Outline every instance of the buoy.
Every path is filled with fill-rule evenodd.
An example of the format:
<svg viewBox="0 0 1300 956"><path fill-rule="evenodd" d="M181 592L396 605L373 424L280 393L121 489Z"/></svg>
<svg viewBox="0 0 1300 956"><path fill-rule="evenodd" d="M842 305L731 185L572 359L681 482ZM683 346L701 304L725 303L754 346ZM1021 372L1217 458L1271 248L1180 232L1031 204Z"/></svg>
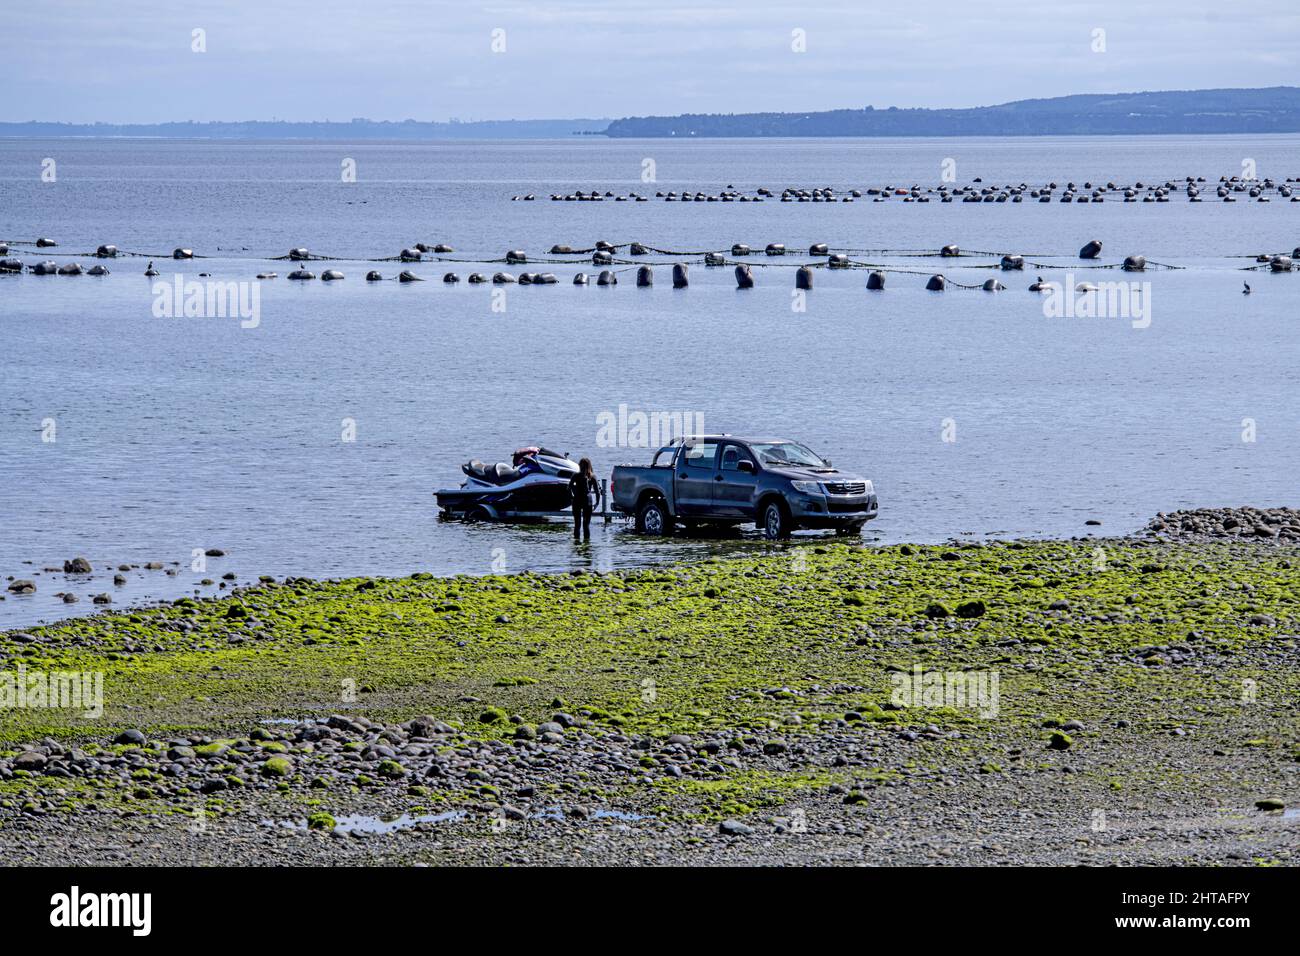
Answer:
<svg viewBox="0 0 1300 956"><path fill-rule="evenodd" d="M287 257L292 261L304 261L308 259L310 255L306 248L298 247L290 250Z"/></svg>
<svg viewBox="0 0 1300 956"><path fill-rule="evenodd" d="M653 284L653 271L651 267L647 265L643 265L638 268L636 275L636 283L637 287L651 287Z"/></svg>
<svg viewBox="0 0 1300 956"><path fill-rule="evenodd" d="M603 270L599 275L597 281L597 286L609 286L617 284L617 277L611 270Z"/></svg>
<svg viewBox="0 0 1300 956"><path fill-rule="evenodd" d="M574 275L573 282L574 285L588 285L588 276L584 273L580 272Z"/></svg>
<svg viewBox="0 0 1300 956"><path fill-rule="evenodd" d="M868 274L866 289L874 291L884 291L886 275L883 271L875 270Z"/></svg>
<svg viewBox="0 0 1300 956"><path fill-rule="evenodd" d="M487 282L486 277L479 273L473 272L468 276L467 281L471 284L479 284Z"/></svg>
<svg viewBox="0 0 1300 956"><path fill-rule="evenodd" d="M833 254L828 257L828 267L833 269L836 268L848 268L850 265L850 260L846 254Z"/></svg>
<svg viewBox="0 0 1300 956"><path fill-rule="evenodd" d="M47 238L42 237L37 239L36 244L36 248L45 248L58 246L56 242Z"/></svg>
<svg viewBox="0 0 1300 956"><path fill-rule="evenodd" d="M417 262L421 261L422 254L418 249L410 248L403 248L399 255L400 260L404 262Z"/></svg>
<svg viewBox="0 0 1300 956"><path fill-rule="evenodd" d="M688 269L687 265L682 263L675 263L672 268L672 273L673 287L677 289L685 288L689 286Z"/></svg>
<svg viewBox="0 0 1300 956"><path fill-rule="evenodd" d="M184 248L175 248L171 257L175 260L193 259L194 254L192 249Z"/></svg>
<svg viewBox="0 0 1300 956"><path fill-rule="evenodd" d="M570 246L556 244L551 247L550 254L555 255L563 255L572 254L573 250Z"/></svg>
<svg viewBox="0 0 1300 956"><path fill-rule="evenodd" d="M726 264L725 256L715 253L706 253L704 260L706 267L722 266Z"/></svg>
<svg viewBox="0 0 1300 956"><path fill-rule="evenodd" d="M55 275L58 271L58 267L56 263L52 261L46 261L34 265L30 267L30 272L35 275Z"/></svg>
<svg viewBox="0 0 1300 956"><path fill-rule="evenodd" d="M612 255L606 251L595 251L592 256L592 265L597 266L608 265L612 264Z"/></svg>
<svg viewBox="0 0 1300 956"><path fill-rule="evenodd" d="M436 254L448 254L454 252L454 248L449 245L440 243L434 246L432 251ZM531 196L526 198L532 199Z"/></svg>
<svg viewBox="0 0 1300 956"><path fill-rule="evenodd" d="M378 281L382 281L383 277L381 273L375 270L371 270L365 275L365 280L369 282Z"/></svg>
<svg viewBox="0 0 1300 956"><path fill-rule="evenodd" d="M403 283L411 282L424 281L421 277L417 276L411 272L404 270L398 276L399 281Z"/></svg>
<svg viewBox="0 0 1300 956"><path fill-rule="evenodd" d="M829 254L828 244L824 243L816 243L810 246L809 251L809 256L825 256Z"/></svg>
<svg viewBox="0 0 1300 956"><path fill-rule="evenodd" d="M503 272L495 272L492 278L493 284L511 284L517 281L513 275Z"/></svg>
<svg viewBox="0 0 1300 956"><path fill-rule="evenodd" d="M15 258L7 258L0 261L0 273L20 273L23 268L23 263L19 260Z"/></svg>
<svg viewBox="0 0 1300 956"><path fill-rule="evenodd" d="M731 254L734 256L748 256L751 250L746 244L736 243L731 248Z"/></svg>
<svg viewBox="0 0 1300 956"><path fill-rule="evenodd" d="M1102 249L1102 243L1098 240L1091 240L1082 247L1079 253L1079 259L1094 259L1098 257Z"/></svg>
<svg viewBox="0 0 1300 956"><path fill-rule="evenodd" d="M748 289L753 287L754 283L750 267L743 264L738 264L735 268L735 275L738 288L743 289Z"/></svg>
<svg viewBox="0 0 1300 956"><path fill-rule="evenodd" d="M110 274L109 270L104 265L95 265L88 270L87 274L91 276L106 276Z"/></svg>
<svg viewBox="0 0 1300 956"><path fill-rule="evenodd" d="M525 252L521 250L511 250L506 253L506 264L523 264L527 262L527 258Z"/></svg>
<svg viewBox="0 0 1300 956"><path fill-rule="evenodd" d="M1140 255L1130 255L1125 258L1122 265L1123 272L1139 272L1144 271L1146 263L1145 258Z"/></svg>
<svg viewBox="0 0 1300 956"><path fill-rule="evenodd" d="M801 266L796 270L795 281L796 289L805 290L811 290L813 286L813 271L811 267L807 266Z"/></svg>
<svg viewBox="0 0 1300 956"><path fill-rule="evenodd" d="M927 291L944 291L946 287L946 278L941 274L937 274L931 276L927 282L926 287Z"/></svg>
<svg viewBox="0 0 1300 956"><path fill-rule="evenodd" d="M988 278L982 285L983 291L992 292L1002 291L1006 288L996 278Z"/></svg>
<svg viewBox="0 0 1300 956"><path fill-rule="evenodd" d="M597 240L595 243L593 248L598 251L611 252L616 251L616 247L607 241L603 240Z"/></svg>
<svg viewBox="0 0 1300 956"><path fill-rule="evenodd" d="M76 263L70 263L59 267L57 270L57 275L72 276L81 275L83 270L80 264Z"/></svg>
<svg viewBox="0 0 1300 956"><path fill-rule="evenodd" d="M321 279L325 281L332 281L344 279L344 274L338 270L330 269L322 272Z"/></svg>
<svg viewBox="0 0 1300 956"><path fill-rule="evenodd" d="M116 245L107 244L98 246L96 256L100 258L107 258L116 257L118 251Z"/></svg>
<svg viewBox="0 0 1300 956"><path fill-rule="evenodd" d="M1001 257L1000 266L1003 271L1018 271L1024 269L1024 260L1023 256L1017 255L1005 255Z"/></svg>
<svg viewBox="0 0 1300 956"><path fill-rule="evenodd" d="M453 272L449 272L443 275L443 282L450 284L459 282L459 276Z"/></svg>
<svg viewBox="0 0 1300 956"><path fill-rule="evenodd" d="M961 254L958 246L951 244L941 247L940 254L943 257L957 257Z"/></svg>
<svg viewBox="0 0 1300 956"><path fill-rule="evenodd" d="M648 255L648 249L642 244L634 241L630 246L629 251L630 255L637 256Z"/></svg>
<svg viewBox="0 0 1300 956"><path fill-rule="evenodd" d="M529 272L524 272L517 278L520 285L529 285L533 284L537 274Z"/></svg>
<svg viewBox="0 0 1300 956"><path fill-rule="evenodd" d="M291 280L308 280L315 279L315 274L304 268L299 268L289 273L287 278Z"/></svg>
<svg viewBox="0 0 1300 956"><path fill-rule="evenodd" d="M534 274L534 284L556 284L557 280L556 276L551 273Z"/></svg>
<svg viewBox="0 0 1300 956"><path fill-rule="evenodd" d="M1046 292L1051 291L1051 284L1043 280L1040 275L1029 287L1029 291L1034 292Z"/></svg>
<svg viewBox="0 0 1300 956"><path fill-rule="evenodd" d="M784 244L780 243L770 243L766 246L765 251L766 255L771 256L781 256L785 255L786 249Z"/></svg>
<svg viewBox="0 0 1300 956"><path fill-rule="evenodd" d="M1269 264L1272 272L1290 272L1293 268L1293 261L1291 257L1283 255L1277 255L1271 259Z"/></svg>

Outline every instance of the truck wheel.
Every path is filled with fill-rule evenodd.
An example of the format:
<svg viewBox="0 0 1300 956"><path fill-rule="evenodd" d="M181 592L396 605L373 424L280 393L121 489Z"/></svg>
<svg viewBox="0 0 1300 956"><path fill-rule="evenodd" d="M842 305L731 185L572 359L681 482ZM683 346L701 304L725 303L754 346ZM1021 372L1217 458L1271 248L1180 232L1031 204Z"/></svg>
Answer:
<svg viewBox="0 0 1300 956"><path fill-rule="evenodd" d="M793 529L793 523L790 518L783 503L777 500L767 502L762 511L760 529L768 540L776 540L789 537Z"/></svg>
<svg viewBox="0 0 1300 956"><path fill-rule="evenodd" d="M671 529L671 520L668 515L664 502L660 499L652 498L641 505L637 513L636 526L639 533L658 536L670 534Z"/></svg>

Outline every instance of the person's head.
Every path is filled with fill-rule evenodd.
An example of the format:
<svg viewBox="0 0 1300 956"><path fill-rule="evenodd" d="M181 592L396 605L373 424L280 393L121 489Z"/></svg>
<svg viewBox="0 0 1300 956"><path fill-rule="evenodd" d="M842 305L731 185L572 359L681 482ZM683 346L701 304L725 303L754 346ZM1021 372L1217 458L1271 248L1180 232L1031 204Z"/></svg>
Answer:
<svg viewBox="0 0 1300 956"><path fill-rule="evenodd" d="M594 478L594 473L592 464L589 458L584 457L579 462L579 471L581 475L588 476Z"/></svg>

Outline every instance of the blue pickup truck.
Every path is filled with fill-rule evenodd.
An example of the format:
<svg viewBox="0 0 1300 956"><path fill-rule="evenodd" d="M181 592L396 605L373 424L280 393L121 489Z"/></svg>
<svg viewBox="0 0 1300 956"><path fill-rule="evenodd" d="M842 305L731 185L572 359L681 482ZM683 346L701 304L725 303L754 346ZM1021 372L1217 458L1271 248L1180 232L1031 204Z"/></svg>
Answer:
<svg viewBox="0 0 1300 956"><path fill-rule="evenodd" d="M798 528L831 529L843 535L857 535L867 521L877 516L878 504L871 480L843 472L801 444L789 440L741 438L728 435L702 435L677 439L658 450L649 466L615 465L611 482L611 501L614 511L634 517L640 534L669 535L675 526L754 524L768 539L782 539Z"/></svg>

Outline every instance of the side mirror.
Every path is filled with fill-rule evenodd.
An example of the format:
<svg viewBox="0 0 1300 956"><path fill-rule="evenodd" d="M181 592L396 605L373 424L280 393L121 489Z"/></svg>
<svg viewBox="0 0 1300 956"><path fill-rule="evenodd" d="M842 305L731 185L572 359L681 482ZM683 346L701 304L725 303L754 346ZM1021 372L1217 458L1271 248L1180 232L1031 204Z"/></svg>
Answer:
<svg viewBox="0 0 1300 956"><path fill-rule="evenodd" d="M755 467L754 462L748 459L743 459L738 462L737 467L740 472L751 474L755 474Z"/></svg>

